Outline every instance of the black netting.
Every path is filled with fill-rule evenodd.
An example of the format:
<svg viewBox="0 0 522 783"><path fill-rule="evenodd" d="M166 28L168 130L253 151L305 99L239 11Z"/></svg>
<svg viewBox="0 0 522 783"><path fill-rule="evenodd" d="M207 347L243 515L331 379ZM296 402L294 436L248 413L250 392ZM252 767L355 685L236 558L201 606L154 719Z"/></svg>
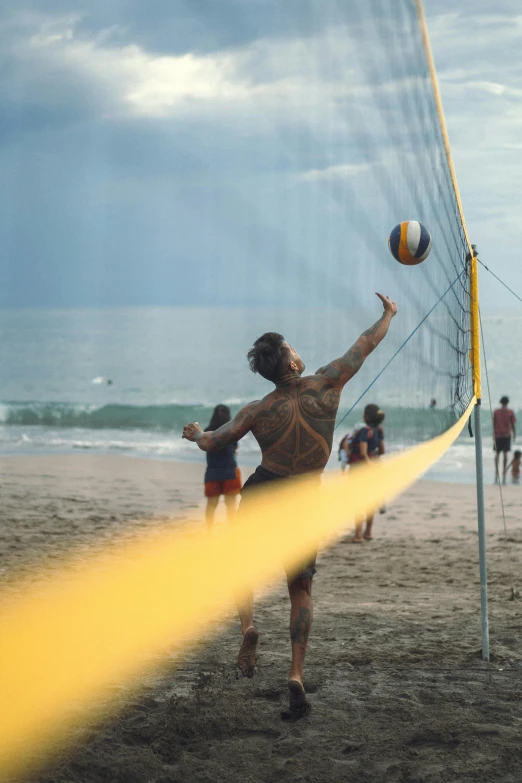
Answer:
<svg viewBox="0 0 522 783"><path fill-rule="evenodd" d="M253 81L251 55L235 53L242 65L238 73L245 86L245 96L236 107L224 106L211 152L194 147L194 158L203 156L214 188L211 223L212 244L220 247L214 275L234 269L228 304L238 307L248 302L249 312L243 314L243 349L261 330L280 329L302 354L311 370L344 351L363 329L374 321L380 309L372 294L376 289L397 299L400 311L387 339L344 392L340 418L445 291L440 304L360 404L375 400L387 410L387 422L401 442L415 442L442 431L464 411L472 396L470 365L469 282L466 266L466 245L441 133L415 6L411 0L354 0L350 2L301 2L298 15L293 3L264 3L265 12L271 10L280 37L259 38L248 5L236 10L250 20L256 67L263 73ZM416 219L428 226L434 242L430 257L418 267L402 267L388 254L387 237L394 224L407 219ZM242 399L263 389L263 382L240 374L247 368L237 364ZM361 417L357 408L347 421L348 427ZM222 156L230 162L226 171L219 166ZM204 226L209 216L207 210L199 215Z"/></svg>
<svg viewBox="0 0 522 783"><path fill-rule="evenodd" d="M114 26L93 42L88 20L72 22L66 36L32 38L32 57L52 53L57 73L66 69L79 96L102 102L104 112L94 115L87 101L75 124L35 137L34 150L23 161L61 160L57 176L48 177L46 199L36 176L17 177L17 158L13 156L12 210L35 198L30 232L20 230L13 218L5 232L14 277L31 253L41 253L42 296L61 305L91 304L93 311L25 314L23 334L13 314L4 315L4 329L19 342L2 360L7 369L21 355L32 376L6 371L4 427L8 444L21 442L25 424L46 426L52 442L63 443L54 430L71 430L63 447L112 444L146 453L177 453L166 439L173 432L177 450L193 453L178 437L183 422L194 418L206 423L216 402L229 402L233 411L272 388L247 368L246 352L263 331L281 331L301 354L311 372L342 353L381 315L375 290L398 301L399 312L386 339L343 392L339 421L448 288L445 297L342 425L348 429L361 419L361 406L374 401L386 410L389 446L415 443L443 431L464 411L471 398L469 296L465 240L442 138L414 0L221 0L215 3L174 0L149 26L126 29L126 9L111 11ZM387 250L388 235L397 222L419 219L432 233L433 248L428 260L416 267L400 266ZM32 236L45 236L40 224L64 226L59 243L28 246ZM99 311L99 305L150 305L144 310ZM88 384L115 378L110 393ZM113 433L97 440L84 433L92 428ZM45 369L37 375L39 357L45 356ZM124 438L113 430L141 433ZM161 440L143 433L164 432ZM19 92L30 94L30 83Z"/></svg>

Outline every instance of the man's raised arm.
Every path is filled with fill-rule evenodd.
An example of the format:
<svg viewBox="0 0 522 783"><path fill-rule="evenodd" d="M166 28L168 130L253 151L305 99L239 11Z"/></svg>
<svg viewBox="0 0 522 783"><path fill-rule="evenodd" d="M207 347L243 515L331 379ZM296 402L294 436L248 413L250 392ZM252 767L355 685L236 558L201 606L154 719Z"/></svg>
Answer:
<svg viewBox="0 0 522 783"><path fill-rule="evenodd" d="M366 359L383 339L387 334L392 318L397 314L397 304L378 292L377 295L383 304L384 310L380 319L362 334L347 352L341 357L320 368L316 373L324 375L337 384L344 385L356 374Z"/></svg>
<svg viewBox="0 0 522 783"><path fill-rule="evenodd" d="M203 431L198 422L189 424L184 427L182 437L192 442L196 442L200 449L207 452L218 450L235 443L247 434L251 427L253 412L255 404L251 403L237 413L233 419L214 431Z"/></svg>

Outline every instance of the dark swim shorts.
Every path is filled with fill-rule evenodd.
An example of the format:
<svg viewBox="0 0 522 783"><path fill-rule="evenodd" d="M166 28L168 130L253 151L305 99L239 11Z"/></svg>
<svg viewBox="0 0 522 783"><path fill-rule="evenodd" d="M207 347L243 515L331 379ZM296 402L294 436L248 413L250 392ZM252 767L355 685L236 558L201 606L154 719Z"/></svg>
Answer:
<svg viewBox="0 0 522 783"><path fill-rule="evenodd" d="M244 501L244 493L248 493L253 489L269 482L280 480L285 478L271 472L259 465L253 474L247 480L243 486L241 493L242 497L242 504ZM290 584L299 579L312 579L316 571L315 567L316 563L317 551L315 551L302 563L296 566L290 571L285 568L288 583Z"/></svg>
<svg viewBox="0 0 522 783"><path fill-rule="evenodd" d="M511 436L505 436L503 437L497 437L495 440L495 446L494 450L499 453L502 452L509 452L511 449Z"/></svg>

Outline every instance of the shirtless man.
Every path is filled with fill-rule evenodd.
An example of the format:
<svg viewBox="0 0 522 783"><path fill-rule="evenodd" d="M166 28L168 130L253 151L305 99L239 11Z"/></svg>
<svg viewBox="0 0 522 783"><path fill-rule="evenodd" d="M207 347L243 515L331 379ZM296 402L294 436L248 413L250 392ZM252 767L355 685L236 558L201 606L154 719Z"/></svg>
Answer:
<svg viewBox="0 0 522 783"><path fill-rule="evenodd" d="M302 377L305 365L295 350L278 333L266 333L256 341L248 356L251 369L275 384L275 389L261 400L246 405L231 421L214 431L204 432L197 422L184 426L183 437L194 442L204 451L218 450L236 442L251 431L262 450L262 462L243 487L243 505L248 496L255 501L255 491L250 495L251 488L267 482L314 471L319 474L324 470L331 452L336 415L343 387L358 371L365 360L387 334L392 319L397 312L397 305L387 297L377 294L384 308L381 318L361 335L351 348L341 357L320 368L314 375ZM312 619L311 587L315 568L315 555L287 576L291 604L290 627L292 658L289 679L290 708L292 712L303 712L309 707L303 685L303 666ZM253 617L253 597L251 594L239 608L243 637L238 659L239 668L244 676L250 677L254 674L258 636Z"/></svg>

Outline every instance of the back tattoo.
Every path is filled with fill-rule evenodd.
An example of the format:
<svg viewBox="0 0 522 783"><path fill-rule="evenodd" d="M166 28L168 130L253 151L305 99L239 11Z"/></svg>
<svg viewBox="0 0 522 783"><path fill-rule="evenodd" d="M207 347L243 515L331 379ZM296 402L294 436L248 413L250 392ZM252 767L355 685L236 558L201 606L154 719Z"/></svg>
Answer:
<svg viewBox="0 0 522 783"><path fill-rule="evenodd" d="M211 433L191 433L190 428L196 425L187 425L189 439L195 439L203 450L219 449L238 441L251 430L262 451L262 467L282 477L314 471L323 471L331 453L335 420L343 387L358 371L367 357L386 335L391 320L397 311L397 306L386 297L377 293L384 305L384 311L380 319L362 334L350 349L342 356L321 368L312 376L300 377L296 371L277 383L275 389L261 400L248 404L228 423ZM202 445L204 436L207 441Z"/></svg>
<svg viewBox="0 0 522 783"><path fill-rule="evenodd" d="M340 399L341 389L335 386L328 377L315 375L291 380L287 385L280 385L262 400L252 404L250 429L262 449L262 466L275 473L286 476L316 470L323 470L331 453L335 419Z"/></svg>

